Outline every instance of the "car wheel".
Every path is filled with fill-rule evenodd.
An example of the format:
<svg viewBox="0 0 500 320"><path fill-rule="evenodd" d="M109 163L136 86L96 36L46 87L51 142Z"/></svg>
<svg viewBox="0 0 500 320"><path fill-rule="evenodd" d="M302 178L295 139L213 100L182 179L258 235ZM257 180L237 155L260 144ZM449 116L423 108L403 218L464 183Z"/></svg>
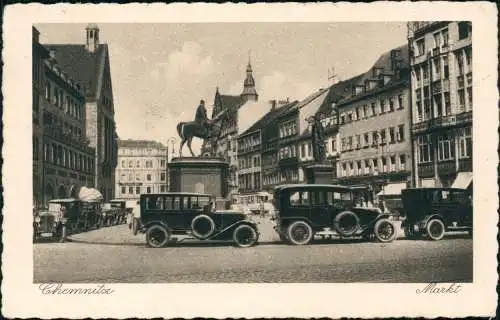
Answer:
<svg viewBox="0 0 500 320"><path fill-rule="evenodd" d="M258 234L256 230L251 226L246 224L245 224L238 226L233 232L233 239L235 243L238 247L250 247L257 243L258 238Z"/></svg>
<svg viewBox="0 0 500 320"><path fill-rule="evenodd" d="M350 211L345 211L340 213L335 217L334 224L335 229L341 236L346 237L352 236L359 229L360 225L359 219L357 215Z"/></svg>
<svg viewBox="0 0 500 320"><path fill-rule="evenodd" d="M139 223L138 219L134 217L132 221L132 232L134 236L137 235L139 227Z"/></svg>
<svg viewBox="0 0 500 320"><path fill-rule="evenodd" d="M204 240L208 238L212 235L215 230L215 224L212 218L207 215L202 214L204 215L199 215L197 216L192 220L191 227L192 232L195 237L201 240Z"/></svg>
<svg viewBox="0 0 500 320"><path fill-rule="evenodd" d="M295 221L288 226L287 231L287 239L291 244L298 245L302 245L309 244L313 237L313 232L311 226L307 223L303 221Z"/></svg>
<svg viewBox="0 0 500 320"><path fill-rule="evenodd" d="M426 234L429 239L437 241L437 240L441 240L444 236L445 232L445 227L443 222L439 219L432 219L427 223L426 228Z"/></svg>
<svg viewBox="0 0 500 320"><path fill-rule="evenodd" d="M155 248L159 248L163 247L168 243L170 236L170 234L168 230L164 227L160 225L154 225L150 227L149 227L146 232L146 241L149 246Z"/></svg>
<svg viewBox="0 0 500 320"><path fill-rule="evenodd" d="M379 220L375 223L373 232L377 240L384 243L391 242L396 238L396 230L394 224L388 219L383 218Z"/></svg>

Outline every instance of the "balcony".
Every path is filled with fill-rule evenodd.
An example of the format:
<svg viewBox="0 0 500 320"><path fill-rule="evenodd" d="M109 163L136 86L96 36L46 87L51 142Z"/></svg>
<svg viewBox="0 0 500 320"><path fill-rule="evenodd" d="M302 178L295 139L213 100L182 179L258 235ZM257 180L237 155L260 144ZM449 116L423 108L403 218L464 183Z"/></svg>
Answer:
<svg viewBox="0 0 500 320"><path fill-rule="evenodd" d="M450 48L452 51L463 48L467 46L471 46L472 44L472 37L470 37L463 39L459 40L452 44L451 43L451 48Z"/></svg>
<svg viewBox="0 0 500 320"><path fill-rule="evenodd" d="M472 111L468 111L470 112L465 112L453 115L446 116L438 118L431 119L420 123L415 123L412 127L413 133L419 133L457 126L464 125L462 124L472 123Z"/></svg>
<svg viewBox="0 0 500 320"><path fill-rule="evenodd" d="M432 92L433 94L437 94L442 92L442 88L441 81L439 80L434 82L433 81Z"/></svg>
<svg viewBox="0 0 500 320"><path fill-rule="evenodd" d="M291 167L296 166L299 164L299 160L298 157L287 157L289 158L284 158L279 160L279 167Z"/></svg>

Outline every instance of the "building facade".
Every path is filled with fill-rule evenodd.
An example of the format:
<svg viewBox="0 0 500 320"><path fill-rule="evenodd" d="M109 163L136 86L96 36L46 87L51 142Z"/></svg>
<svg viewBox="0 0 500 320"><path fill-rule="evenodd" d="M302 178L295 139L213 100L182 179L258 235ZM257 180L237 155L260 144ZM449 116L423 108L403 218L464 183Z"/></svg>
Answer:
<svg viewBox="0 0 500 320"><path fill-rule="evenodd" d="M467 188L472 186L472 112L473 108L472 71L472 23L467 21L457 22L408 22L408 39L410 51L411 77L411 99L414 170L414 180L417 187L441 186L446 187L451 186Z"/></svg>
<svg viewBox="0 0 500 320"><path fill-rule="evenodd" d="M85 97L81 85L68 76L67 70L60 65L52 52L39 43L39 33L37 29L32 27L33 58L32 62L33 82L33 201L35 206L46 205L48 200L58 198L76 197L80 186L94 187L95 166L94 157L95 149L90 146L86 134L86 120Z"/></svg>
<svg viewBox="0 0 500 320"><path fill-rule="evenodd" d="M168 191L167 163L168 149L159 142L143 140L118 140L118 164L115 175L117 176L115 189L116 191L115 198L119 199L134 200L139 199L141 194L154 193L162 193Z"/></svg>
<svg viewBox="0 0 500 320"><path fill-rule="evenodd" d="M339 117L340 156L337 162L337 178L335 182L357 188L362 196L361 201L372 202L380 195L396 195L411 185L411 153L410 122L408 67L408 52L406 46L401 46L383 54L369 71L359 76L352 82L348 95L337 104Z"/></svg>
<svg viewBox="0 0 500 320"><path fill-rule="evenodd" d="M95 166L94 185L102 194L106 202L114 197L115 179L115 170L117 163L117 139L116 126L114 118L115 109L114 104L108 48L107 44L99 43L99 29L96 24L90 23L85 30L86 34L85 44L50 44L44 45L53 55L64 70L81 84L85 99L86 135L95 151L93 159Z"/></svg>

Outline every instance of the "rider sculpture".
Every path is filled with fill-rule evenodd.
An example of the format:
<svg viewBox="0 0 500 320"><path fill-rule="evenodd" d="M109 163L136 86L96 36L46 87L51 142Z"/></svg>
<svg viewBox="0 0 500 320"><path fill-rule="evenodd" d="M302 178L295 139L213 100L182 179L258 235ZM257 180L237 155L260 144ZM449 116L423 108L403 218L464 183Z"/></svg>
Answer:
<svg viewBox="0 0 500 320"><path fill-rule="evenodd" d="M211 120L207 118L207 111L205 105L205 101L201 100L199 105L196 110L195 119L193 122L180 122L177 126L177 130L179 135L181 139L180 149L179 150L180 156L182 156L182 148L186 141L190 152L193 157L195 156L191 148L191 144L193 137L197 137L202 139L205 141L214 140L216 132L213 127L218 119L218 117Z"/></svg>

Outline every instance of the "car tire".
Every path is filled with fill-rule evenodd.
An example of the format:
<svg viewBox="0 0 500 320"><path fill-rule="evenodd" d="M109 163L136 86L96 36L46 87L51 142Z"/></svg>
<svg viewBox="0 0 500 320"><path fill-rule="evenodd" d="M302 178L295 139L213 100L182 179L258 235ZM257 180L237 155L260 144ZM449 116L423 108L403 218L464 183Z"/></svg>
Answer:
<svg viewBox="0 0 500 320"><path fill-rule="evenodd" d="M307 222L303 221L295 221L288 226L286 235L288 243L295 245L304 245L309 244L312 240L313 236L313 232L311 226Z"/></svg>
<svg viewBox="0 0 500 320"><path fill-rule="evenodd" d="M135 216L132 221L132 233L134 236L137 235L139 228L139 222L137 218Z"/></svg>
<svg viewBox="0 0 500 320"><path fill-rule="evenodd" d="M258 233L256 229L251 226L247 224L243 224L235 228L233 232L233 240L236 245L237 246L242 248L249 247L250 247L256 244L258 240Z"/></svg>
<svg viewBox="0 0 500 320"><path fill-rule="evenodd" d="M215 223L211 217L207 215L202 214L197 216L192 220L191 225L191 230L193 234L197 239L204 240L212 236L215 230ZM199 230L199 223L208 223L208 231L203 230ZM197 227L198 224L198 229Z"/></svg>
<svg viewBox="0 0 500 320"><path fill-rule="evenodd" d="M146 242L148 246L155 248L159 248L163 247L167 245L170 239L170 232L164 226L157 224L149 227L146 232Z"/></svg>
<svg viewBox="0 0 500 320"><path fill-rule="evenodd" d="M359 230L360 226L360 222L358 217L354 212L348 211L343 211L336 216L334 220L334 225L335 231L337 231L340 235L344 237L348 237L352 236L355 232ZM348 226L351 225L350 226L347 230L343 227L343 223L345 224L346 222L346 218L350 220L347 220Z"/></svg>
<svg viewBox="0 0 500 320"><path fill-rule="evenodd" d="M374 226L373 232L377 241L384 243L392 242L396 237L397 236L396 229L394 225L389 219L383 218L377 221Z"/></svg>
<svg viewBox="0 0 500 320"><path fill-rule="evenodd" d="M441 219L433 218L426 224L426 234L429 239L436 241L440 240L444 237L445 231L445 226Z"/></svg>

